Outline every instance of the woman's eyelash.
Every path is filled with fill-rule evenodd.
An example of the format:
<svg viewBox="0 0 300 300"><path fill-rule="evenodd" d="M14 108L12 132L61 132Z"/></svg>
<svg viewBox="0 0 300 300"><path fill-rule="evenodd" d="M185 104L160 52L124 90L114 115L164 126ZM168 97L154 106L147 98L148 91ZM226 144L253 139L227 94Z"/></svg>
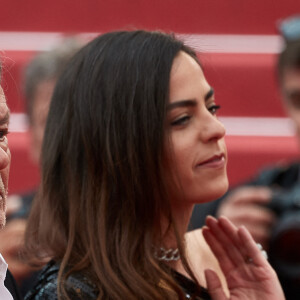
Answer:
<svg viewBox="0 0 300 300"><path fill-rule="evenodd" d="M189 115L185 115L171 122L171 126L178 126L185 125L191 118L191 116ZM208 108L209 112L214 116L221 107L220 105L213 105Z"/></svg>
<svg viewBox="0 0 300 300"><path fill-rule="evenodd" d="M190 120L191 117L187 115L182 117L178 119L177 119L172 122L171 121L171 126L174 126L183 125Z"/></svg>
<svg viewBox="0 0 300 300"><path fill-rule="evenodd" d="M221 107L220 105L213 105L208 108L208 109L212 114L216 114L217 112Z"/></svg>

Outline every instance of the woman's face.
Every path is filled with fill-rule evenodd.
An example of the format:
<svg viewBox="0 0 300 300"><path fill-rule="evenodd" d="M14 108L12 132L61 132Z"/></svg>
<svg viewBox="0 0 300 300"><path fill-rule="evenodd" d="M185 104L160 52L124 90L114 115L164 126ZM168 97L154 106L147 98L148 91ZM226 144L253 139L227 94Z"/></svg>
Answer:
<svg viewBox="0 0 300 300"><path fill-rule="evenodd" d="M167 153L172 176L176 184L175 192L172 195L174 201L181 201L183 196L184 200L190 203L197 203L211 201L223 195L226 191L228 187L228 182L226 170L227 157L226 146L224 140L225 130L223 125L217 120L216 113L218 107L215 102L213 90L207 82L199 65L193 58L184 52L180 52L173 63L170 75L170 98L167 111L167 126L170 133L171 149ZM184 194L178 193L178 189Z"/></svg>

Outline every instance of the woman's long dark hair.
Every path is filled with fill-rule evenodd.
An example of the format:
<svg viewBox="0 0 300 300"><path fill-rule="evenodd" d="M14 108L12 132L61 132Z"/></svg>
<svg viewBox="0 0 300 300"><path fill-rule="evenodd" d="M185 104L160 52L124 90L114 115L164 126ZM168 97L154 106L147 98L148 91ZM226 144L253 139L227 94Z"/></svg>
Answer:
<svg viewBox="0 0 300 300"><path fill-rule="evenodd" d="M42 179L39 197L35 200L30 217L26 237L27 252L37 255L40 260L48 256L61 263L59 278L59 291L66 295L63 278L74 271L84 271L99 290L99 299L174 299L175 294L180 300L183 294L165 268L154 259L153 252L154 241L162 241L162 234L160 224L161 216L165 216L170 222L170 227L174 226L171 213L165 179L163 152L167 134L165 127L166 107L169 97L169 85L172 63L179 51L184 51L194 57L194 52L170 35L157 32L133 31L129 32L115 32L102 35L91 42L75 55L58 81L51 104L44 139L42 154ZM182 242L178 239L179 247L183 253Z"/></svg>

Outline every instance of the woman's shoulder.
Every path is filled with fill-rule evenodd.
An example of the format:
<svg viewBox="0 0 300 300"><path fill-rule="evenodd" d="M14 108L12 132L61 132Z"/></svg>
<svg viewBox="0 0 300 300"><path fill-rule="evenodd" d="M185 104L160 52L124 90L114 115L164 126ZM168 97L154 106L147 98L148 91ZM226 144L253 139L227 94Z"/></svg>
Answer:
<svg viewBox="0 0 300 300"><path fill-rule="evenodd" d="M195 264L199 265L203 267L208 267L213 268L211 267L219 268L219 265L217 260L215 256L206 242L206 241L202 233L202 229L197 229L186 233L185 236L187 254L190 260L193 264Z"/></svg>
<svg viewBox="0 0 300 300"><path fill-rule="evenodd" d="M197 229L186 233L185 237L186 245L186 254L189 262L196 276L200 283L204 285L206 281L204 277L204 269L211 268L216 269L218 266L217 260L211 251L202 234L202 229Z"/></svg>
<svg viewBox="0 0 300 300"><path fill-rule="evenodd" d="M38 300L43 299L50 300L54 300L58 299L57 291L58 281L58 274L60 266L57 262L51 261L45 266L39 275L36 283L31 291L25 296L25 300ZM79 273L75 273L70 275L67 279L65 286L66 291L71 299L78 300L83 299L92 300L97 298L97 292L96 288L83 274Z"/></svg>
<svg viewBox="0 0 300 300"><path fill-rule="evenodd" d="M187 248L187 252L190 259L194 262L202 263L207 261L211 263L212 261L215 265L216 261L215 258L204 238L202 233L202 229L197 229L187 232L185 235L185 239Z"/></svg>
<svg viewBox="0 0 300 300"><path fill-rule="evenodd" d="M204 269L211 269L215 271L219 277L221 281L224 290L228 293L226 281L225 277L220 267L217 259L206 242L204 238L202 233L202 229L197 229L186 233L185 237L186 243L186 252L188 260L194 273L198 280L201 285L206 286L206 282L204 274Z"/></svg>

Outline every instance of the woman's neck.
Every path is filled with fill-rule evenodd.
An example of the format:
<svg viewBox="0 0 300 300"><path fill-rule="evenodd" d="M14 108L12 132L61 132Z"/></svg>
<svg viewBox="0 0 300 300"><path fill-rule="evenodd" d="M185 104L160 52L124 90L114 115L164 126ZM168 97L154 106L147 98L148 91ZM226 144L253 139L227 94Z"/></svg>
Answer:
<svg viewBox="0 0 300 300"><path fill-rule="evenodd" d="M182 241L184 240L184 236L187 231L194 206L193 204L189 205L185 204L187 203L183 203L179 205L173 205L172 208L172 217L174 224L178 236ZM169 229L169 225L167 218L163 218L162 223L162 232L165 233L164 236L163 247L167 249L173 248L174 249L178 247L177 242L176 233L175 235L174 227L170 228Z"/></svg>

